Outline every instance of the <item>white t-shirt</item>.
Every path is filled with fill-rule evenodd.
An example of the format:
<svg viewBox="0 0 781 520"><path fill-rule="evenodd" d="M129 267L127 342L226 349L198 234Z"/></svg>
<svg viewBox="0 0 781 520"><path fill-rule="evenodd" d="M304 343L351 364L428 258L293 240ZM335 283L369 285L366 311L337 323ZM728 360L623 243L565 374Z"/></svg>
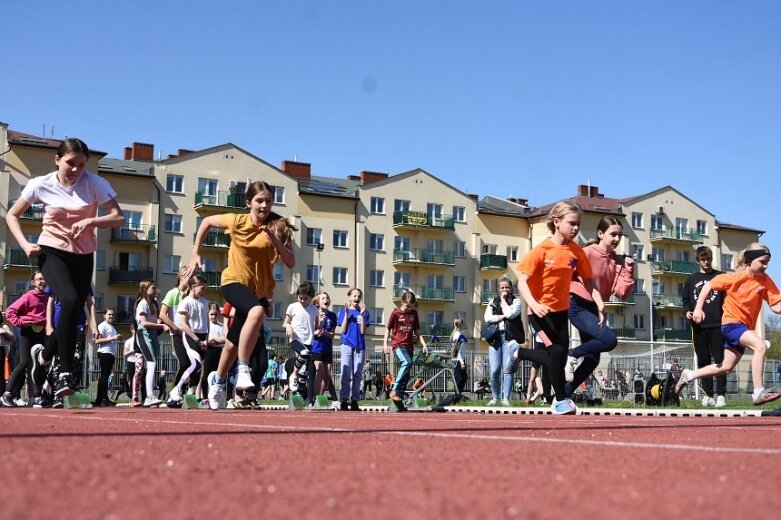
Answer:
<svg viewBox="0 0 781 520"><path fill-rule="evenodd" d="M177 310L177 319L176 323L180 328L185 322L185 313L188 317L188 324L194 333L199 334L205 334L209 332L208 305L207 301L203 298L196 299L191 296L186 296L179 304Z"/></svg>
<svg viewBox="0 0 781 520"><path fill-rule="evenodd" d="M116 197L116 193L106 180L93 173L85 171L72 187L66 187L59 183L56 171L40 177L33 177L22 190L21 197L27 204L43 203L45 212L41 234L38 240L38 244L78 254L94 253L97 248L95 228L88 232L81 233L79 237L74 239L69 233L74 222L97 216L98 206L107 203Z"/></svg>
<svg viewBox="0 0 781 520"><path fill-rule="evenodd" d="M131 363L135 362L135 355L134 348L135 338L136 337L132 336L125 340L123 348L123 354L128 351L131 353L125 357L126 361Z"/></svg>
<svg viewBox="0 0 781 520"><path fill-rule="evenodd" d="M152 324L156 324L158 316L152 313L149 304L145 299L141 299L138 303L135 317L137 324L138 328L144 328L140 318L142 314L146 314L146 321Z"/></svg>
<svg viewBox="0 0 781 520"><path fill-rule="evenodd" d="M292 340L297 340L305 345L311 345L313 341L319 310L315 305L311 304L306 307L302 306L298 301L289 305L285 314L291 317L290 322L292 330Z"/></svg>
<svg viewBox="0 0 781 520"><path fill-rule="evenodd" d="M116 336L117 332L114 326L103 320L98 326L98 331L102 339ZM110 354L116 356L116 341L114 340L107 342L103 342L98 345L97 352L99 353Z"/></svg>
<svg viewBox="0 0 781 520"><path fill-rule="evenodd" d="M209 324L209 334L208 339L210 340L220 338L224 339L224 329L223 325L219 323L215 323L210 321ZM210 344L209 347L213 347L222 348L224 345L224 343L217 343L215 344Z"/></svg>
<svg viewBox="0 0 781 520"><path fill-rule="evenodd" d="M0 329L4 334L0 334L0 347L8 347L12 345L14 340L13 338L14 334L7 324L3 323ZM7 337L8 334L11 337Z"/></svg>

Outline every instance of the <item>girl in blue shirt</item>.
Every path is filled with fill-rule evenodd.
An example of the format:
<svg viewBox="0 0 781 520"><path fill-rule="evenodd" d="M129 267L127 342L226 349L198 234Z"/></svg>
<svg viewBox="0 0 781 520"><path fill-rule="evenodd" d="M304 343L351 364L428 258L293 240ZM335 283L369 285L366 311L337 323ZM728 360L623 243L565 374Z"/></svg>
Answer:
<svg viewBox="0 0 781 520"><path fill-rule="evenodd" d="M322 292L314 297L314 304L319 310L312 348L312 357L315 368L315 376L314 391L310 397L310 402L314 403L316 395L325 394L330 378L330 366L333 360L333 339L337 321L337 315L329 309L331 303L330 297L326 292Z"/></svg>
<svg viewBox="0 0 781 520"><path fill-rule="evenodd" d="M370 323L370 317L365 305L362 301L362 290L358 288L353 288L348 291L348 300L340 311L338 319L341 330L341 371L340 410L348 410L359 411L359 404L360 394L365 352L365 332Z"/></svg>

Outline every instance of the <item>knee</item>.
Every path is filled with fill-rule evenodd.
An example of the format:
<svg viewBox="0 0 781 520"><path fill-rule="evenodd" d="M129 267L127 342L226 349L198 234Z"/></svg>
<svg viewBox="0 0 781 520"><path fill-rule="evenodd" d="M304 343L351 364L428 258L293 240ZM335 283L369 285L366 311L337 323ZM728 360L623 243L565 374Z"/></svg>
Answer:
<svg viewBox="0 0 781 520"><path fill-rule="evenodd" d="M256 306L249 310L247 317L247 321L262 321L265 316L265 312L262 306Z"/></svg>

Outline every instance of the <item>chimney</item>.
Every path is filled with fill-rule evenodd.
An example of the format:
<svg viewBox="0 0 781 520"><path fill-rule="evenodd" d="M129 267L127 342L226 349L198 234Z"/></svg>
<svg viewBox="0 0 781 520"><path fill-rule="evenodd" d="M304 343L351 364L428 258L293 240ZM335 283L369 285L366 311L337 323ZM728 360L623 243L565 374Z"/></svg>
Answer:
<svg viewBox="0 0 781 520"><path fill-rule="evenodd" d="M587 197L589 196L589 193L590 189L588 185L584 185L582 184L578 186L578 196Z"/></svg>
<svg viewBox="0 0 781 520"><path fill-rule="evenodd" d="M131 146L124 149L124 156L125 160L142 161L154 161L154 145L145 143L133 142Z"/></svg>
<svg viewBox="0 0 781 520"><path fill-rule="evenodd" d="M179 149L177 153L178 156L180 157L194 153L194 151L193 150L185 149Z"/></svg>
<svg viewBox="0 0 781 520"><path fill-rule="evenodd" d="M589 195L587 195L591 198L598 198L600 197L599 190L597 186L590 186L589 189Z"/></svg>
<svg viewBox="0 0 781 520"><path fill-rule="evenodd" d="M477 194L468 194L468 196L472 201L477 202L479 201L479 195Z"/></svg>
<svg viewBox="0 0 781 520"><path fill-rule="evenodd" d="M388 178L388 173L382 173L367 171L360 171L360 177L361 181L367 184L383 180Z"/></svg>
<svg viewBox="0 0 781 520"><path fill-rule="evenodd" d="M347 178L348 180L355 181L360 181L361 179L361 177L356 175L348 175Z"/></svg>
<svg viewBox="0 0 781 520"><path fill-rule="evenodd" d="M293 177L304 179L309 179L311 176L311 164L293 161L282 161L281 168L283 172Z"/></svg>

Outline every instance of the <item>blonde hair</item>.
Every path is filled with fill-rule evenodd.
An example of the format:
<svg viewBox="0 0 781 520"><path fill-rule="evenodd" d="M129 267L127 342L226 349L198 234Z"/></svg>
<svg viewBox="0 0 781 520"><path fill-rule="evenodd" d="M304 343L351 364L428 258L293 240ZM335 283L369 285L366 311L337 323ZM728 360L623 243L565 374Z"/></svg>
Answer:
<svg viewBox="0 0 781 520"><path fill-rule="evenodd" d="M324 296L328 296L330 300L330 295L328 295L328 293L324 291L322 291L314 296L312 300L312 303L318 308L320 308L320 299Z"/></svg>
<svg viewBox="0 0 781 520"><path fill-rule="evenodd" d="M459 330L463 328L463 319L461 318L456 318L455 320L454 318L453 325L455 330Z"/></svg>
<svg viewBox="0 0 781 520"><path fill-rule="evenodd" d="M738 253L736 262L736 270L744 269L749 265L754 258L753 258L747 262L746 259L746 253L750 251L765 251L764 255L765 254L769 255L770 251L768 247L761 243L755 242L749 244L742 250ZM723 268L726 266L722 266Z"/></svg>
<svg viewBox="0 0 781 520"><path fill-rule="evenodd" d="M285 247L289 247L292 242L293 232L297 230L285 217L272 211L269 214L264 223L268 230L274 233L275 235ZM275 250L275 254L271 263L275 264L281 259L279 252Z"/></svg>
<svg viewBox="0 0 781 520"><path fill-rule="evenodd" d="M568 198L555 204L550 211L546 223L548 228L551 233L555 233L556 229L555 228L554 220L563 218L570 213L576 213L582 216L582 210L578 204Z"/></svg>

